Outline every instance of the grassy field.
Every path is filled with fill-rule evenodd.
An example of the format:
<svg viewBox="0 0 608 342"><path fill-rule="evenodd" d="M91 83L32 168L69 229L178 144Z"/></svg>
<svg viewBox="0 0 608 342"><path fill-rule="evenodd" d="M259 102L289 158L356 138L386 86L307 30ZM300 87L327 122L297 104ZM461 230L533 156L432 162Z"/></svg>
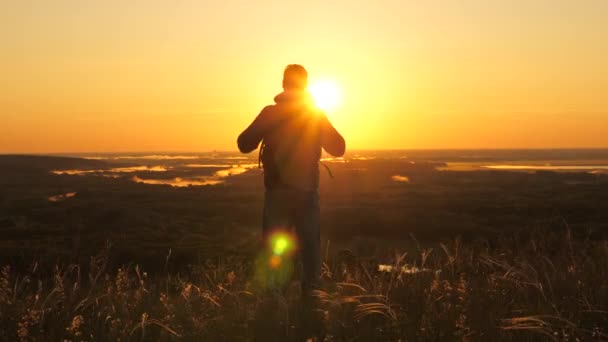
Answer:
<svg viewBox="0 0 608 342"><path fill-rule="evenodd" d="M322 289L318 293L320 314L324 317L327 341L434 341L455 340L478 341L569 341L608 340L608 242L573 238L568 229L558 231L541 230L500 237L493 243L483 239L465 242L457 238L444 241L434 246L406 251L395 250L393 260L362 259L345 250L324 261ZM227 257L190 265L187 271L176 273L159 271L148 272L136 263L114 267L108 264L110 246L85 264L66 264L43 270L34 262L26 272L15 272L5 265L0 276L0 340L39 341L178 341L253 341L257 325L256 314L268 301L250 280L254 271L252 262ZM283 299L288 305L288 310L274 310L263 317L286 329L285 341L296 340L295 320L298 314L298 284L295 280ZM390 261L393 267L391 272L380 272L377 264ZM167 266L173 262L167 254Z"/></svg>
<svg viewBox="0 0 608 342"><path fill-rule="evenodd" d="M322 289L317 293L327 341L567 341L608 340L608 177L603 174L545 172L469 171L436 171L437 163L412 163L408 161L378 159L331 164L334 180L322 174L321 194L324 261ZM224 185L181 188L133 183L131 175L120 178L50 174L49 169L104 168L109 164L98 160L4 156L0 162L0 341L171 341L248 341L267 323L278 327L271 332L285 332L280 341L297 341L300 314L297 274L284 296L267 296L254 281L263 191L259 169L228 178ZM193 171L179 169L177 161L168 178ZM74 192L74 196L54 201L51 197ZM133 174L145 178L154 176L142 170ZM391 271L379 271L379 265L393 266ZM132 166L122 162L111 166ZM257 340L271 341L271 335Z"/></svg>

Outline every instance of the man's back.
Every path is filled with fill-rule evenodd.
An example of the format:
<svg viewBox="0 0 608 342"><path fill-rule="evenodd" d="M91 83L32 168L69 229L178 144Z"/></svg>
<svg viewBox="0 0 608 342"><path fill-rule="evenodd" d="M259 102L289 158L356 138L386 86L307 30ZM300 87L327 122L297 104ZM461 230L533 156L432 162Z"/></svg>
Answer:
<svg viewBox="0 0 608 342"><path fill-rule="evenodd" d="M239 137L238 141L239 149L243 152L248 152L256 148L262 140L262 160L265 172L265 184L267 188L286 186L297 188L306 191L316 190L318 186L318 165L322 148L334 155L342 155L344 151L344 140L321 111L313 107L306 92L289 92L285 91L275 97L275 105L265 107L254 121Z"/></svg>

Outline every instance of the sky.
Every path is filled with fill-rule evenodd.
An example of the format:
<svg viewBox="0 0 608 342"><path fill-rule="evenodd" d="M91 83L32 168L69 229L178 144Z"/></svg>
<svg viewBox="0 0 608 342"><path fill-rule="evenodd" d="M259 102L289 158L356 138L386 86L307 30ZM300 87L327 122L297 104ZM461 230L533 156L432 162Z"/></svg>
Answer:
<svg viewBox="0 0 608 342"><path fill-rule="evenodd" d="M44 153L236 150L236 137L281 90L282 71L286 64L299 63L307 67L311 81L330 80L339 86L342 103L326 114L347 140L347 149L545 148L608 147L608 0L490 0L312 1L97 0L1 0L0 11L0 153Z"/></svg>

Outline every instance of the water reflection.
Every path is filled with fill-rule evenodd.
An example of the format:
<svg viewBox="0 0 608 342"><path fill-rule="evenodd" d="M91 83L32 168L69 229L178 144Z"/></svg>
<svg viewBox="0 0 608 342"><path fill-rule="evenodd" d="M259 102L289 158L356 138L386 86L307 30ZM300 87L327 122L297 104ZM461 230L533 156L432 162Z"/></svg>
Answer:
<svg viewBox="0 0 608 342"><path fill-rule="evenodd" d="M407 183L410 181L409 178L410 177L398 175L393 175L391 178L393 181Z"/></svg>
<svg viewBox="0 0 608 342"><path fill-rule="evenodd" d="M136 176L132 178L133 181L139 183L159 185L169 185L175 187L201 186L208 185L216 185L224 183L223 177L224 178L241 174L257 166L257 164L245 164L241 165L232 165L231 168L217 171L212 176L194 177L185 178L179 177L171 179L144 179Z"/></svg>
<svg viewBox="0 0 608 342"><path fill-rule="evenodd" d="M229 169L216 171L215 176L221 178L242 174L246 172L250 169L258 166L256 165L258 164L245 164L241 165L233 166Z"/></svg>
<svg viewBox="0 0 608 342"><path fill-rule="evenodd" d="M187 160L198 159L201 157L194 155L146 155L140 156L130 155L132 156L126 155L128 156L90 156L84 157L85 159L98 160L122 160L137 159L160 160Z"/></svg>
<svg viewBox="0 0 608 342"><path fill-rule="evenodd" d="M235 156L213 153L201 153L199 154L185 154L179 155L163 154L141 155L80 155L81 158L92 160L165 160L169 161L174 160L184 160L207 159L242 160L246 160L250 157L240 156Z"/></svg>
<svg viewBox="0 0 608 342"><path fill-rule="evenodd" d="M131 167L113 168L108 171L113 172L119 173L126 172L126 173L142 171L157 172L165 172L169 169L168 168L163 166L151 166L153 167L145 166L134 166L136 167Z"/></svg>
<svg viewBox="0 0 608 342"><path fill-rule="evenodd" d="M78 175L91 174L103 172L105 171L101 170L80 170L74 169L76 170L52 170L51 173L59 175Z"/></svg>
<svg viewBox="0 0 608 342"><path fill-rule="evenodd" d="M321 158L320 161L323 162L340 163L346 163L347 161L342 157L329 157L325 158Z"/></svg>
<svg viewBox="0 0 608 342"><path fill-rule="evenodd" d="M132 179L133 182L139 183L157 185L169 185L173 187L203 186L210 185L215 185L220 184L224 182L223 180L213 179L204 177L196 178L186 178L186 179L178 177L171 179L143 179L135 175Z"/></svg>
<svg viewBox="0 0 608 342"><path fill-rule="evenodd" d="M67 192L69 193L55 195L53 196L48 197L48 200L51 202L60 202L65 200L69 198L72 198L76 196L77 192Z"/></svg>
<svg viewBox="0 0 608 342"><path fill-rule="evenodd" d="M598 170L608 170L608 165L550 165L485 165L484 168L500 170L536 170L573 171Z"/></svg>
<svg viewBox="0 0 608 342"><path fill-rule="evenodd" d="M437 170L442 171L466 171L487 170L520 171L560 171L564 172L571 171L590 172L599 173L608 171L608 165L553 165L549 163L541 164L504 164L484 165L483 163L475 162L449 162L446 166L438 167Z"/></svg>
<svg viewBox="0 0 608 342"><path fill-rule="evenodd" d="M123 167L107 169L103 169L83 170L79 169L57 170L52 170L51 173L59 175L78 175L95 174L118 173L128 173L144 171L155 172L165 172L169 169L164 166L134 166L132 167Z"/></svg>
<svg viewBox="0 0 608 342"><path fill-rule="evenodd" d="M224 182L224 178L237 175L242 174L257 166L257 164L242 164L238 165L220 164L188 164L184 167L193 168L224 168L213 173L211 176L177 177L165 179L147 178L143 178L139 176L134 176L130 178L133 182L156 185L168 185L177 187L216 185ZM134 166L130 167L122 167L106 169L82 170L75 169L63 170L56 170L50 171L54 174L61 175L92 175L113 178L120 178L122 173L147 172L166 172L170 170L174 171L176 170L165 166ZM54 196L48 199L51 201L59 201L65 199L61 197Z"/></svg>
<svg viewBox="0 0 608 342"><path fill-rule="evenodd" d="M229 165L223 164L186 164L183 166L190 168L221 168L226 167Z"/></svg>

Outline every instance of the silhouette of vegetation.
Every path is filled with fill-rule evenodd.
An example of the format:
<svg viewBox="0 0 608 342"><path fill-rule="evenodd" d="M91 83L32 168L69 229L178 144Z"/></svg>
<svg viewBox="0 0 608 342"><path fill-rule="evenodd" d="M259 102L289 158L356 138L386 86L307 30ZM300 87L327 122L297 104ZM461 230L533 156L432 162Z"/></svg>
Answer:
<svg viewBox="0 0 608 342"><path fill-rule="evenodd" d="M326 341L423 340L486 340L527 341L608 339L608 312L608 243L586 239L574 239L569 230L551 231L546 229L514 235L501 235L494 244L484 239L466 242L458 238L446 240L431 247L417 246L408 251L394 250L396 257L387 259L359 258L345 251L324 259L322 290L317 292L327 330ZM252 262L228 257L193 264L181 272L156 271L148 272L136 263L114 267L108 261L113 248L109 245L85 264L58 264L53 268L41 269L38 262L33 262L25 271L17 272L7 265L0 272L0 339L27 341L153 340L158 341L185 340L235 341L252 339L254 328L254 310L265 301L251 286ZM289 321L293 333L299 286L294 282L285 297L289 310L276 312L267 319ZM394 266L391 272L378 272L378 262L389 262ZM420 272L401 272L402 265L415 266ZM168 254L166 268L172 261Z"/></svg>

